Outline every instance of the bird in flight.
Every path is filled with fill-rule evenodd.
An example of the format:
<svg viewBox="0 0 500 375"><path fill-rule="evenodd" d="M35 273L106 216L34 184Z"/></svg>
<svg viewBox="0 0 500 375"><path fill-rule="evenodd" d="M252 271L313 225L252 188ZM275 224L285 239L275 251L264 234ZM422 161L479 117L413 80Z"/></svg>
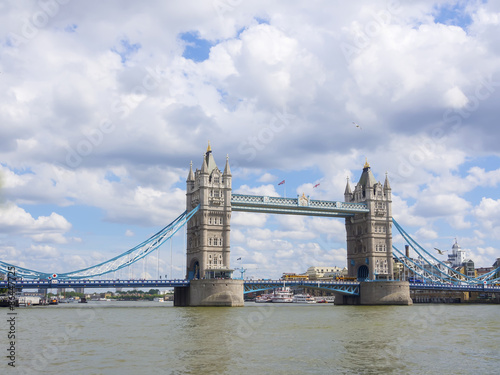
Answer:
<svg viewBox="0 0 500 375"><path fill-rule="evenodd" d="M360 125L353 121L352 124L354 124L357 128L362 129Z"/></svg>
<svg viewBox="0 0 500 375"><path fill-rule="evenodd" d="M437 248L433 248L441 255L444 255L444 252L448 251L446 250L444 251Z"/></svg>

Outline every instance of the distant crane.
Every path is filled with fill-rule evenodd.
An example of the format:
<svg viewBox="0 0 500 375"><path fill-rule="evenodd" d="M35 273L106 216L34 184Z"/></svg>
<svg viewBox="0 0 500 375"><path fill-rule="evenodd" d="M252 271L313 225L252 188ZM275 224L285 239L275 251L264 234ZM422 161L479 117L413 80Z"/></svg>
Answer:
<svg viewBox="0 0 500 375"><path fill-rule="evenodd" d="M239 268L235 268L235 270L239 270L241 275L240 274L240 278L239 279L243 280L244 278L244 274L247 270L246 268L240 267Z"/></svg>

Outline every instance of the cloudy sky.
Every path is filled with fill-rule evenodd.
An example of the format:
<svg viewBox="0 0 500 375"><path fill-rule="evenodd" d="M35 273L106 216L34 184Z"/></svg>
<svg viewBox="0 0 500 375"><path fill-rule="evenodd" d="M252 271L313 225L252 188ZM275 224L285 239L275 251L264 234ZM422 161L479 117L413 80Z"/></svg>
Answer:
<svg viewBox="0 0 500 375"><path fill-rule="evenodd" d="M487 1L384 1L255 1L221 0L168 2L45 0L24 2L0 0L0 260L46 272L67 272L101 262L137 245L185 210L185 184L190 162L198 169L209 139L215 159L222 170L228 153L233 172L233 191L239 193L294 196L304 193L315 199L342 200L347 177L357 183L366 157L377 179L383 181L387 172L393 188L393 217L425 247L450 249L455 237L478 266L490 266L500 254L500 130L498 126L500 95L500 3ZM310 265L346 266L344 220L233 213L231 266L247 268L246 277L278 277L284 272L304 272ZM117 277L148 275L183 278L185 274L185 235L181 232L154 257ZM400 236L394 242L402 248Z"/></svg>

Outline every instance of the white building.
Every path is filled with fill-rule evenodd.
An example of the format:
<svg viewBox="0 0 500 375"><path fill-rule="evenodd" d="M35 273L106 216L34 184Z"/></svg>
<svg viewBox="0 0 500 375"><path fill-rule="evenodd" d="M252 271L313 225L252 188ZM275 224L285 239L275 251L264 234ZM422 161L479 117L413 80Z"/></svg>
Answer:
<svg viewBox="0 0 500 375"><path fill-rule="evenodd" d="M337 267L330 267L322 266L314 267L312 266L307 269L306 273L310 280L316 280L326 278L331 278L337 276L342 276L347 274L347 270L345 267L344 269Z"/></svg>
<svg viewBox="0 0 500 375"><path fill-rule="evenodd" d="M461 248L458 244L456 239L455 238L455 242L452 248L452 253L448 255L448 261L451 263L452 267L461 267L462 265L466 260L466 251L461 249Z"/></svg>

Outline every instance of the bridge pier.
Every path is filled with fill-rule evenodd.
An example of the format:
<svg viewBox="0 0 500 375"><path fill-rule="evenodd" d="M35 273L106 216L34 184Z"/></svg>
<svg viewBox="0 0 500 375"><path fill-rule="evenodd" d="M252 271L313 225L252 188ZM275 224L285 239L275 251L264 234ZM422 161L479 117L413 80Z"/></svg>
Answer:
<svg viewBox="0 0 500 375"><path fill-rule="evenodd" d="M178 287L174 288L174 306L218 306L235 307L244 306L243 291L243 280L223 279L201 279L197 280L191 280L189 287Z"/></svg>
<svg viewBox="0 0 500 375"><path fill-rule="evenodd" d="M377 281L373 282L361 282L359 296L345 295L336 295L335 301L335 305L412 305L413 302L410 296L409 283L401 281Z"/></svg>
<svg viewBox="0 0 500 375"><path fill-rule="evenodd" d="M360 282L360 305L412 305L412 300L410 297L409 283L404 281L377 281L373 282Z"/></svg>

